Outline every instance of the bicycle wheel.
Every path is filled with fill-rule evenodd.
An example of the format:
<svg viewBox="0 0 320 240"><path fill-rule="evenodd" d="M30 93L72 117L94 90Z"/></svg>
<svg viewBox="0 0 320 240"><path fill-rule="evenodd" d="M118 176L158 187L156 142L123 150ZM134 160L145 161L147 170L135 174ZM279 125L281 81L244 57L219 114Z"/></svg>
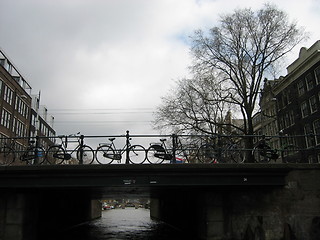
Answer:
<svg viewBox="0 0 320 240"><path fill-rule="evenodd" d="M51 146L46 153L46 157L45 158L46 162L53 165L56 164L61 164L65 159L65 150L60 146Z"/></svg>
<svg viewBox="0 0 320 240"><path fill-rule="evenodd" d="M115 157L115 153L111 146L109 145L102 145L97 148L95 156L96 157L96 161L100 164L111 164L113 161Z"/></svg>
<svg viewBox="0 0 320 240"><path fill-rule="evenodd" d="M3 166L7 166L12 164L15 160L15 154L12 148L4 146L4 147L1 148L0 153L0 165Z"/></svg>
<svg viewBox="0 0 320 240"><path fill-rule="evenodd" d="M284 147L282 151L281 152L282 161L285 163L297 163L301 162L302 158L302 153L300 148L294 145L289 145L285 147Z"/></svg>
<svg viewBox="0 0 320 240"><path fill-rule="evenodd" d="M26 162L27 165L41 164L44 162L45 158L45 150L41 147L30 147L25 151L23 155L21 155L20 160Z"/></svg>
<svg viewBox="0 0 320 240"><path fill-rule="evenodd" d="M129 162L133 164L143 164L146 159L146 152L145 148L141 145L132 145L129 149Z"/></svg>
<svg viewBox="0 0 320 240"><path fill-rule="evenodd" d="M262 150L258 147L254 147L253 151L252 149L252 154L254 158L255 162L261 162L261 159L262 157L260 153Z"/></svg>
<svg viewBox="0 0 320 240"><path fill-rule="evenodd" d="M266 145L267 146L263 146L257 145L253 150L253 155L256 162L266 163L270 162L271 159L275 160L279 157L277 153L277 151Z"/></svg>
<svg viewBox="0 0 320 240"><path fill-rule="evenodd" d="M85 164L91 164L94 160L94 153L93 149L89 146L88 145L84 145L83 147L78 149L77 152L77 158L80 163L81 159L81 152L82 154L82 163Z"/></svg>
<svg viewBox="0 0 320 240"><path fill-rule="evenodd" d="M230 163L231 161L235 163L243 163L245 159L244 154L245 154L244 151L235 144L231 144L226 151L226 155L225 155L227 158L225 162L226 162Z"/></svg>
<svg viewBox="0 0 320 240"><path fill-rule="evenodd" d="M209 144L205 144L201 146L200 146L197 152L197 158L200 163L216 163L217 161L217 151L213 145Z"/></svg>
<svg viewBox="0 0 320 240"><path fill-rule="evenodd" d="M164 161L164 157L161 157L165 155L165 150L162 146L158 145L152 145L148 148L147 153L147 159L150 164L160 164Z"/></svg>

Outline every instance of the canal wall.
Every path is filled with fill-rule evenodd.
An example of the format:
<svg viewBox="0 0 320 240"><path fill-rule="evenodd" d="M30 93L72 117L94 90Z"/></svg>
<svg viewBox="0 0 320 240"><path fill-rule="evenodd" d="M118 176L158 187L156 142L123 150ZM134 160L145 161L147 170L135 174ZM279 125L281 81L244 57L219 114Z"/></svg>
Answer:
<svg viewBox="0 0 320 240"><path fill-rule="evenodd" d="M37 223L38 210L37 209L37 200L33 194L26 194L20 193L9 192L5 193L1 193L0 198L0 240L16 240L33 239L35 238L34 231L34 227Z"/></svg>
<svg viewBox="0 0 320 240"><path fill-rule="evenodd" d="M60 231L63 231L68 228L81 223L89 221L93 219L101 217L101 203L96 200L91 200L88 194L84 194L79 192L69 191L46 191L44 192L22 193L10 192L2 193L0 196L0 240L25 240L46 239L47 236Z"/></svg>
<svg viewBox="0 0 320 240"><path fill-rule="evenodd" d="M284 187L280 188L272 188L262 187L245 191L240 191L234 190L228 193L224 193L224 212L226 227L224 230L227 236L232 239L281 239L290 240L294 239L305 240L313 240L320 239L320 172L317 168L316 170L298 170L290 171L286 177Z"/></svg>
<svg viewBox="0 0 320 240"><path fill-rule="evenodd" d="M151 199L151 217L157 219L164 221L184 231L187 231L197 239L214 240L220 239L247 240L261 239L268 240L316 240L320 239L320 173L319 168L315 169L298 169L290 171L285 178L285 184L279 187L263 186L252 186L248 187L236 186L217 187L210 189L196 189L188 190L184 189L172 191L168 191L164 194Z"/></svg>

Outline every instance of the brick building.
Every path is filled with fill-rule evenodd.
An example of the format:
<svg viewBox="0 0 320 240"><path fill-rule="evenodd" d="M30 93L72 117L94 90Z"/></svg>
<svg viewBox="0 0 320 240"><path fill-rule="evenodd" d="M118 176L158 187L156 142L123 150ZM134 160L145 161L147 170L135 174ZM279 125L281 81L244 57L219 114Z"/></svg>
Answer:
<svg viewBox="0 0 320 240"><path fill-rule="evenodd" d="M320 154L316 147L320 147L320 56L320 40L312 45L309 49L305 48L301 48L298 58L292 64L287 67L287 75L276 80L266 80L263 89L260 102L261 112L261 127L256 130L266 135L276 135L280 131L286 136L295 136L295 137L282 139L282 141L286 141L294 144L306 150L304 155L307 162L311 162L320 161ZM277 140L272 147L278 147L284 143Z"/></svg>
<svg viewBox="0 0 320 240"><path fill-rule="evenodd" d="M9 138L17 138L14 148L17 150L24 150L28 145L30 137L40 136L45 137L51 137L55 135L55 131L45 115L41 114L39 105L40 99L31 95L32 89L30 85L20 73L4 53L4 52L0 50L0 147ZM46 146L53 143L50 138L44 138L42 141L42 145Z"/></svg>

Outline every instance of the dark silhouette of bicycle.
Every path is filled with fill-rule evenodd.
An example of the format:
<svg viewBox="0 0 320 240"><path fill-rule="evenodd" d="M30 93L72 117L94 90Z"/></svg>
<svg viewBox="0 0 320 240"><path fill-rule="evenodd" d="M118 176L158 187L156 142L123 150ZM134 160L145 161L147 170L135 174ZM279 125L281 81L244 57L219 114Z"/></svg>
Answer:
<svg viewBox="0 0 320 240"><path fill-rule="evenodd" d="M273 138L271 137L262 136L262 138L257 142L252 151L252 153L256 162L264 162L266 163L271 161L272 160L276 161L281 155L282 161L284 163L296 163L300 161L301 161L302 154L301 149L297 146L293 144L286 144L282 145L280 149L275 149L271 148L267 142L271 140ZM281 137L279 138L285 138L283 137L279 136Z"/></svg>
<svg viewBox="0 0 320 240"><path fill-rule="evenodd" d="M0 149L0 165L5 166L11 165L15 162L17 158L22 162L24 162L28 165L38 164L42 164L44 160L45 152L44 148L41 146L35 146L37 145L35 140L31 140L29 141L29 145L25 150L21 151L22 153L21 155L17 153L20 153L15 148L16 143L16 139L11 139L11 143L4 143L4 144ZM38 143L40 142L37 139Z"/></svg>
<svg viewBox="0 0 320 240"><path fill-rule="evenodd" d="M84 144L84 136L79 133L75 134L74 134L67 136L58 136L61 140L61 144L55 145L50 146L47 151L46 156L46 162L50 164L61 164L65 161L72 160L76 160L81 164L91 164L94 160L94 150L89 146ZM75 148L70 150L66 147L68 147L68 143L72 143L70 142L76 142L77 144ZM76 140L69 140L70 136L72 138L76 138ZM75 157L71 156L75 153Z"/></svg>
<svg viewBox="0 0 320 240"><path fill-rule="evenodd" d="M200 163L243 163L245 159L245 155L244 152L238 144L231 141L231 136L228 140L227 138L227 143L222 143L221 140L215 141L217 137L210 137L211 140L207 143L201 145L198 149L196 154L197 158Z"/></svg>
<svg viewBox="0 0 320 240"><path fill-rule="evenodd" d="M147 159L149 163L154 164L162 164L163 162L168 163L189 163L192 158L192 152L194 148L191 147L191 145L188 147L184 146L181 142L177 137L178 136L173 136L174 138L174 144L173 142L174 147L170 148L171 149L167 148L166 143L167 139L163 138L164 139L160 139L160 143L150 143L150 145L148 149L147 150Z"/></svg>
<svg viewBox="0 0 320 240"><path fill-rule="evenodd" d="M42 164L45 160L45 156L46 152L44 148L43 147L39 145L39 141L37 137L36 140L37 141L31 140L29 142L29 146L23 152L20 156L20 161L25 161L28 165L37 164Z"/></svg>
<svg viewBox="0 0 320 240"><path fill-rule="evenodd" d="M14 148L15 141L13 139L10 143L4 142L4 143L0 148L0 165L2 166L6 166L10 165L15 161L16 157L15 151Z"/></svg>
<svg viewBox="0 0 320 240"><path fill-rule="evenodd" d="M147 159L149 163L154 164L160 164L164 162L165 161L169 161L168 163L172 162L173 158L173 154L169 153L168 148L167 149L165 142L168 140L166 139L160 139L160 143L150 143L150 145L148 149L147 150Z"/></svg>
<svg viewBox="0 0 320 240"><path fill-rule="evenodd" d="M125 153L126 154L125 158L127 163L137 164L141 164L145 162L146 158L146 152L145 148L141 145L131 145L130 142L131 138L127 138L127 142L126 143L123 147L122 149L117 149L114 143L115 138L109 138L110 143L100 143L96 150L95 157L96 155L96 161L100 164L110 164L114 162L116 160L119 165L121 163L122 157Z"/></svg>

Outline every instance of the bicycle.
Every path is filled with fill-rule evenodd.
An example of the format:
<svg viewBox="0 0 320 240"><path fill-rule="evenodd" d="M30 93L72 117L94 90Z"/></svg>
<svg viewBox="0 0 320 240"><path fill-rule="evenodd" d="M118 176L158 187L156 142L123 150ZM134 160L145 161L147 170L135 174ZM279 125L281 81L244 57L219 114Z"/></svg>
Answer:
<svg viewBox="0 0 320 240"><path fill-rule="evenodd" d="M220 138L218 136L218 140L216 144L215 138L217 137L210 137L211 139L211 143L207 143L203 144L199 147L196 155L199 162L202 163L232 163L230 162L239 163L243 163L245 159L244 155L244 151L240 148L238 144L233 142L229 139L227 144L222 144L222 142Z"/></svg>
<svg viewBox="0 0 320 240"><path fill-rule="evenodd" d="M78 134L72 134L68 136L62 135L64 136L57 136L61 139L61 144L55 145L50 146L47 151L45 159L50 164L61 164L65 161L67 161L75 158L72 158L72 154L76 152L76 158L81 165L82 163L87 164L91 164L94 160L94 151L90 146L86 145L83 143L84 137L83 135L78 135L81 133L76 133ZM70 142L75 142L79 144L74 148L75 149L69 150L67 149L68 143L72 143ZM76 137L77 141L71 141L67 139L71 137Z"/></svg>
<svg viewBox="0 0 320 240"><path fill-rule="evenodd" d="M275 149L271 148L267 142L271 140L273 138L271 137L262 136L262 139L259 140L254 147L252 151L252 155L253 155L256 162L262 162L267 163L274 159L275 163L277 159L281 156L283 164L284 163L296 163L298 159L301 159L301 149L297 146L293 144L286 144L282 145L280 149Z"/></svg>
<svg viewBox="0 0 320 240"><path fill-rule="evenodd" d="M197 149L195 145L193 143L183 144L182 143L180 139L178 139L177 142L176 146L175 155L176 163L194 163L195 161L195 149Z"/></svg>
<svg viewBox="0 0 320 240"><path fill-rule="evenodd" d="M176 139L174 145L175 143L175 150L171 149L168 149L165 143L168 140L164 138L165 139L160 139L160 143L150 143L150 145L148 149L147 150L147 159L150 164L160 164L164 162L165 161L170 161L167 163L173 163L175 157L175 163L186 163L190 162L189 158L190 154L188 154L187 149L184 148L180 140ZM170 150L173 152L171 153L170 154Z"/></svg>
<svg viewBox="0 0 320 240"><path fill-rule="evenodd" d="M15 152L12 146L13 146L13 143L8 144L5 142L0 148L0 165L3 166L8 166L12 164L15 160L16 156Z"/></svg>
<svg viewBox="0 0 320 240"><path fill-rule="evenodd" d="M127 138L127 142L123 147L122 149L117 149L115 145L114 140L117 139L113 137L108 139L111 143L100 143L96 150L95 154L97 162L100 164L110 164L114 161L118 161L119 165L121 163L122 157L123 154L126 153L126 158L127 162L125 163L139 164L143 164L146 159L146 152L145 148L141 145L131 145L130 142L131 138Z"/></svg>
<svg viewBox="0 0 320 240"><path fill-rule="evenodd" d="M46 153L45 149L41 146L36 146L39 144L39 140L37 136L36 139L36 141L32 140L29 141L29 145L25 151L24 150L22 155L20 155L20 159L21 161L25 161L28 165L37 164L42 164L45 160L45 153Z"/></svg>
<svg viewBox="0 0 320 240"><path fill-rule="evenodd" d="M41 146L37 146L34 144L40 140L36 139L36 141L34 140L30 140L29 142L29 146L25 149L27 150L22 150L23 154L19 156L19 160L26 163L28 165L32 165L36 163L38 164L42 164L44 160L44 155L45 151L43 147ZM15 149L16 139L11 139L11 140L10 144L9 144L5 142L4 144L0 149L0 165L5 166L12 165L15 161L18 155L16 150Z"/></svg>
<svg viewBox="0 0 320 240"><path fill-rule="evenodd" d="M150 143L150 145L148 149L147 150L147 159L150 164L160 164L164 162L165 160L170 161L174 160L173 159L173 154L169 153L165 143L168 140L166 139L160 139L160 142L162 143Z"/></svg>

